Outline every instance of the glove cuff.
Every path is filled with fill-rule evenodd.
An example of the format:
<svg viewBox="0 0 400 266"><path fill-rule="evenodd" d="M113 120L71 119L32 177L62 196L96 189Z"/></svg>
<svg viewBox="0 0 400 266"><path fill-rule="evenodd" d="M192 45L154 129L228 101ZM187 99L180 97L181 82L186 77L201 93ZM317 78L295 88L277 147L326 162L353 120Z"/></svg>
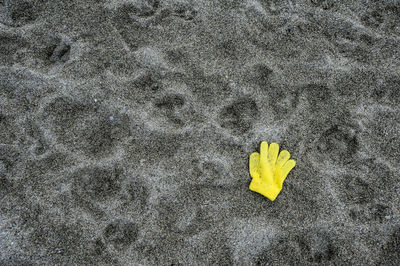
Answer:
<svg viewBox="0 0 400 266"><path fill-rule="evenodd" d="M263 195L272 201L274 201L280 192L282 190L272 184L265 184L260 180L253 178L252 182L250 184L249 189L255 192L259 193Z"/></svg>

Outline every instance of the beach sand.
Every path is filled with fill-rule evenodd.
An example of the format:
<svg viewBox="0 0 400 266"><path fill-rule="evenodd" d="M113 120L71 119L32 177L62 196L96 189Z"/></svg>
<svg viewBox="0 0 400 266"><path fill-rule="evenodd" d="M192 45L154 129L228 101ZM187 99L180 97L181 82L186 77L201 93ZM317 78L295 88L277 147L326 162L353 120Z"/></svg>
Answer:
<svg viewBox="0 0 400 266"><path fill-rule="evenodd" d="M0 265L178 265L329 265L400 265L400 1L335 1L313 0L294 1L240 0L85 0L73 1L51 0L1 0L0 6ZM298 164L287 177L281 192L274 202L248 189L251 179L248 168L249 154L257 151L262 140L279 143L280 147L289 151Z"/></svg>

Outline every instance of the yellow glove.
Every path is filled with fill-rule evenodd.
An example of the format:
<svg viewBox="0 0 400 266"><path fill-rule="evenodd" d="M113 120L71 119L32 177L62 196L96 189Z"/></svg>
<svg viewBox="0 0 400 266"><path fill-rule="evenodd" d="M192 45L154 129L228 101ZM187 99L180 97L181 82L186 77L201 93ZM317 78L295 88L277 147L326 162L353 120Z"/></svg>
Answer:
<svg viewBox="0 0 400 266"><path fill-rule="evenodd" d="M274 201L277 196L280 192L285 179L291 170L295 167L296 163L294 160L290 160L290 153L286 150L281 151L279 155L279 145L276 143L272 143L268 146L268 142L263 141L260 146L260 153L255 152L250 155L249 166L250 174L253 179L248 189L263 195L272 201Z"/></svg>

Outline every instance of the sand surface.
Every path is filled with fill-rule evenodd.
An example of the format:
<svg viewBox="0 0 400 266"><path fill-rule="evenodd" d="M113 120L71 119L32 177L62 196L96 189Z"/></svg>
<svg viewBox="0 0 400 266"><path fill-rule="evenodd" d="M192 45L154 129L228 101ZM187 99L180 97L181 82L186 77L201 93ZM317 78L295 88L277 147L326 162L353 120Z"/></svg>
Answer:
<svg viewBox="0 0 400 266"><path fill-rule="evenodd" d="M172 265L233 265L293 265L400 264L400 1L245 0L0 0L0 265L7 265ZM282 148L289 150L297 165L286 179L282 192L274 202L248 189L251 179L248 169L248 156L257 150L262 140L279 143Z"/></svg>

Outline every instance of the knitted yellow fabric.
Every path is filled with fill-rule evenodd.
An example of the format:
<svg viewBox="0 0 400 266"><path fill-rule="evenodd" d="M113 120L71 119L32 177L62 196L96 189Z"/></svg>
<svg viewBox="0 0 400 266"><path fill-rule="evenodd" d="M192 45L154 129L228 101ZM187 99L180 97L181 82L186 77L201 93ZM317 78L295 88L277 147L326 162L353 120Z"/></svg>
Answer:
<svg viewBox="0 0 400 266"><path fill-rule="evenodd" d="M260 146L260 153L255 152L250 155L249 166L250 175L253 179L249 187L249 189L263 195L273 202L280 192L285 179L291 170L295 167L296 163L293 159L290 160L290 153L286 150L284 150L279 153L279 146L276 142L269 145L266 141L263 141Z"/></svg>

